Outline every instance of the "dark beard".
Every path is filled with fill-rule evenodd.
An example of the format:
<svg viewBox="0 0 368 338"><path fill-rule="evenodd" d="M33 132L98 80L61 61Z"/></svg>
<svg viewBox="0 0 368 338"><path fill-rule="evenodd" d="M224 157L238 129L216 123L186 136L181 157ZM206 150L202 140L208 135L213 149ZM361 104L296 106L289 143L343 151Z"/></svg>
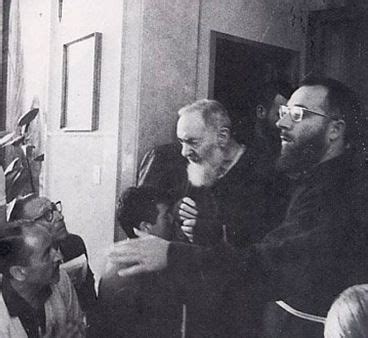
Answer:
<svg viewBox="0 0 368 338"><path fill-rule="evenodd" d="M277 161L276 165L276 169L289 175L296 175L308 170L318 164L321 160L326 151L325 138L325 132L326 128L324 127L312 136L306 137L306 134L302 135L299 140L290 146L286 149L281 151L281 154Z"/></svg>
<svg viewBox="0 0 368 338"><path fill-rule="evenodd" d="M263 126L262 124L263 131L263 135L265 138L267 142L267 146L269 151L274 153L276 155L272 158L276 159L278 155L279 155L281 150L280 129L274 126L271 126L269 122L267 121L263 121Z"/></svg>

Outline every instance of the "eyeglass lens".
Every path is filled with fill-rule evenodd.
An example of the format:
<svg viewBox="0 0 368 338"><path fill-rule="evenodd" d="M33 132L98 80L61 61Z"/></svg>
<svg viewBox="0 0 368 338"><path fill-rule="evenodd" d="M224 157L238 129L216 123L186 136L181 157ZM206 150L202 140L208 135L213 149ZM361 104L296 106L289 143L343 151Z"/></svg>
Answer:
<svg viewBox="0 0 368 338"><path fill-rule="evenodd" d="M61 201L59 201L55 203L51 203L51 208L45 211L44 215L42 216L49 222L51 222L53 220L54 216L54 211L62 212L62 206Z"/></svg>
<svg viewBox="0 0 368 338"><path fill-rule="evenodd" d="M280 106L279 110L279 114L280 118L282 118L289 114L292 120L296 122L298 122L302 120L303 118L303 109L300 107L294 107Z"/></svg>

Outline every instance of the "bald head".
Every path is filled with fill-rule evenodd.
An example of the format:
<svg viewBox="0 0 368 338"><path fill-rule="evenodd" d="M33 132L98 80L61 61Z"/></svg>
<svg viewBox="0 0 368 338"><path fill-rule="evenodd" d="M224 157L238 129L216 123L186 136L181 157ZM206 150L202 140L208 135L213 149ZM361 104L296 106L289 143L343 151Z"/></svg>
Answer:
<svg viewBox="0 0 368 338"><path fill-rule="evenodd" d="M56 205L61 205L61 201L56 204L45 197L30 196L23 199L17 201L11 216L11 220L17 220L21 219L36 220L45 227L55 236L57 240L61 240L65 238L68 234L67 230L65 225L64 218L61 212L61 208Z"/></svg>
<svg viewBox="0 0 368 338"><path fill-rule="evenodd" d="M22 218L29 219L33 219L38 217L44 213L51 205L51 201L45 197L36 197L34 198L29 200L24 203L23 202L22 214Z"/></svg>

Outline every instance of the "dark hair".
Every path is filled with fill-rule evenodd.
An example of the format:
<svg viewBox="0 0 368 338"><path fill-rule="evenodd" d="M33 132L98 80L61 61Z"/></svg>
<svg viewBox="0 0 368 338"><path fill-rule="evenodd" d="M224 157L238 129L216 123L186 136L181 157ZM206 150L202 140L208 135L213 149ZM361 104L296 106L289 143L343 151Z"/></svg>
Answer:
<svg viewBox="0 0 368 338"><path fill-rule="evenodd" d="M332 305L327 315L324 336L327 338L341 337L352 338L363 338L368 336L368 284L363 284L361 285L356 285L349 288L342 292Z"/></svg>
<svg viewBox="0 0 368 338"><path fill-rule="evenodd" d="M289 83L285 81L280 80L278 81L272 81L264 83L263 85L257 88L256 95L256 99L255 104L257 105L261 104L268 110L271 108L275 98L278 93L288 100L293 92L293 88Z"/></svg>
<svg viewBox="0 0 368 338"><path fill-rule="evenodd" d="M330 78L319 77L313 76L309 76L300 83L300 86L322 86L326 88L328 92L327 97L327 104L328 102L327 112L330 116L335 117L344 121L346 125L345 134L345 143L351 145L349 146L360 151L365 151L366 149L367 118L361 108L361 105L356 93L340 81Z"/></svg>
<svg viewBox="0 0 368 338"><path fill-rule="evenodd" d="M131 187L126 190L119 199L117 211L117 218L122 228L130 239L136 237L132 228L138 228L142 221L150 222L151 224L155 224L158 213L157 204L164 203L171 206L172 202L167 194L156 188L151 186L142 186L138 187Z"/></svg>
<svg viewBox="0 0 368 338"><path fill-rule="evenodd" d="M10 267L16 265L28 265L30 253L28 248L25 242L25 228L29 229L37 226L36 222L28 220L21 220L9 223L8 223L1 229L0 234L0 270L4 275L8 276Z"/></svg>
<svg viewBox="0 0 368 338"><path fill-rule="evenodd" d="M181 116L184 114L196 112L201 113L205 124L207 127L211 127L217 129L223 127L231 129L232 125L230 117L228 112L224 106L219 102L215 100L202 99L195 102L191 104L185 106L179 110L178 115Z"/></svg>

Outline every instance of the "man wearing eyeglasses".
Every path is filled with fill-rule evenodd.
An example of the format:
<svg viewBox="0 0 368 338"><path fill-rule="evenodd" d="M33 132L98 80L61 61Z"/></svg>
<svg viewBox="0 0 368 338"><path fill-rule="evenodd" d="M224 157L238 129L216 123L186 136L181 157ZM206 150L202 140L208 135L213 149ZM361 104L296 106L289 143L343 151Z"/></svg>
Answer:
<svg viewBox="0 0 368 338"><path fill-rule="evenodd" d="M31 195L17 201L11 215L11 220L27 219L35 221L48 229L56 241L63 256L63 267L69 274L77 293L78 299L82 309L85 313L88 321L92 315L96 301L96 293L94 287L94 276L88 264L86 247L81 237L75 234L71 234L67 230L62 211L62 205L61 201L54 203L45 197L38 197Z"/></svg>
<svg viewBox="0 0 368 338"><path fill-rule="evenodd" d="M266 316L264 327L249 333L248 337L323 337L323 326L324 318L335 297L350 285L366 283L368 279L368 169L364 153L366 149L366 119L353 92L335 79L308 79L293 94L285 107L280 108L280 118L277 124L281 131L282 150L277 167L296 179L294 189L283 224L269 233L258 243L247 249L235 250L228 248L203 248L192 245L170 242L148 236L125 243L118 243L110 255L124 267L119 273L125 276L146 271L167 270L182 289L187 289L194 296L204 288L208 288L212 279L217 279L216 292L237 288L243 288L245 306L257 302L277 301L273 311Z"/></svg>

